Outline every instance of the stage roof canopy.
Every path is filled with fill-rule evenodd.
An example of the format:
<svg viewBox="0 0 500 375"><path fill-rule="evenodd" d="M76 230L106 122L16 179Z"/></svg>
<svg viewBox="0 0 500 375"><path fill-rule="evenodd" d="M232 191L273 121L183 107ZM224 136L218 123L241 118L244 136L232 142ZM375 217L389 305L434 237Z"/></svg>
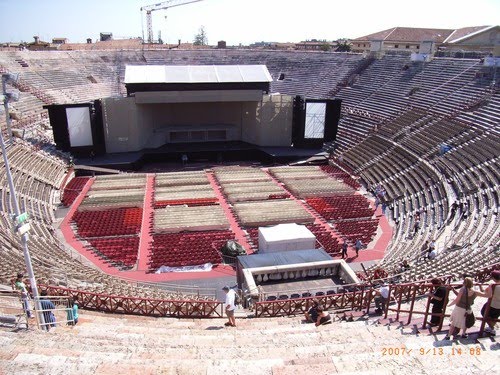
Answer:
<svg viewBox="0 0 500 375"><path fill-rule="evenodd" d="M218 65L196 66L179 66L157 65L126 65L124 84L167 83L165 84L178 83L243 83L272 82L272 78L266 66L264 65Z"/></svg>
<svg viewBox="0 0 500 375"><path fill-rule="evenodd" d="M262 253L243 256L238 256L238 260L242 266L242 268L253 268L273 266L295 264L329 261L334 259L322 249L313 249L311 250L297 250L269 253Z"/></svg>

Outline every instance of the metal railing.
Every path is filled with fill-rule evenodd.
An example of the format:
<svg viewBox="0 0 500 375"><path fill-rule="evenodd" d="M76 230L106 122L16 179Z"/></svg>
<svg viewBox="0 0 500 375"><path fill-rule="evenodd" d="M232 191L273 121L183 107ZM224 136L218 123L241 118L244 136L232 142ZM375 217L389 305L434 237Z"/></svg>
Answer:
<svg viewBox="0 0 500 375"><path fill-rule="evenodd" d="M222 302L216 301L207 301L194 299L190 300L160 299L123 296L88 292L72 289L52 286L40 285L40 289L45 291L52 296L59 297L71 297L79 302L79 306L85 309L113 313L162 317L199 318L222 317Z"/></svg>
<svg viewBox="0 0 500 375"><path fill-rule="evenodd" d="M318 301L326 309L332 312L340 312L349 310L363 311L366 315L371 311L376 293L373 284L351 284L343 286L343 293L329 294L322 296L311 296L289 299L254 302L255 317L272 317L304 314L311 306L313 300ZM387 303L383 313L384 319L388 317L389 312L394 313L397 321L401 314L407 314L407 325L411 322L413 315L424 315L424 322L422 328L426 327L427 316L437 315L442 318L449 316L444 308L442 314L433 314L429 311L430 303L429 299L424 310L420 310L415 307L416 300L432 292L434 286L429 279L414 282L399 284L389 284L389 296L388 301L392 301L392 304ZM495 263L475 273L474 279L480 284L489 278L492 270L500 268L500 263ZM448 292L461 284L452 284L453 276L445 276L440 278ZM486 319L476 317L481 323L479 334L483 333ZM378 279L379 282L387 282L392 278ZM442 329L442 319L438 328ZM402 306L409 303L409 308ZM486 316L490 308L485 311Z"/></svg>
<svg viewBox="0 0 500 375"><path fill-rule="evenodd" d="M36 321L38 328L47 331L61 324L67 324L74 321L68 312L71 309L69 301L69 297L54 295L49 296L39 296L34 299ZM41 319L42 315L44 319Z"/></svg>

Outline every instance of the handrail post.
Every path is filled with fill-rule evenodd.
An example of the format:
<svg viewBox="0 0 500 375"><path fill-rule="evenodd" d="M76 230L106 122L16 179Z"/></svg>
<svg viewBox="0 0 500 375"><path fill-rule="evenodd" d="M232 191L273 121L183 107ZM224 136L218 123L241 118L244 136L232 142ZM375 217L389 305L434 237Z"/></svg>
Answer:
<svg viewBox="0 0 500 375"><path fill-rule="evenodd" d="M429 309L431 302L431 296L428 296L428 297L425 309L424 317L424 321L422 327L422 329L425 329L427 324L427 321L429 313ZM431 312L431 320L434 315L433 316Z"/></svg>
<svg viewBox="0 0 500 375"><path fill-rule="evenodd" d="M387 319L390 302L391 301L392 291L393 286L390 283L389 286L388 297L386 303L384 307L384 319Z"/></svg>
<svg viewBox="0 0 500 375"><path fill-rule="evenodd" d="M410 286L411 300L410 305L410 309L408 317L407 324L410 324L413 313L413 309L414 307L416 294L418 289L418 285L414 284Z"/></svg>
<svg viewBox="0 0 500 375"><path fill-rule="evenodd" d="M449 298L449 291L451 291L447 288L446 287L446 292L444 300L443 307L442 311L440 315L440 322L437 331L441 331L443 326L444 320L446 313L446 309L448 304Z"/></svg>

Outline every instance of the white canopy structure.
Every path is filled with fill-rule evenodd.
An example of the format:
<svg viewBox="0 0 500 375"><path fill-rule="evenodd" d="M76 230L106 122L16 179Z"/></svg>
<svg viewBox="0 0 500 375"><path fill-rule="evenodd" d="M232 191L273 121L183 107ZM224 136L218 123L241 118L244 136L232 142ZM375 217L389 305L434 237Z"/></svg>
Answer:
<svg viewBox="0 0 500 375"><path fill-rule="evenodd" d="M312 232L308 228L303 225L299 225L292 223L282 224L270 227L263 227L259 228L259 251L264 253L284 251L295 250L310 250L315 248L316 238Z"/></svg>
<svg viewBox="0 0 500 375"><path fill-rule="evenodd" d="M126 65L124 84L151 83L229 83L272 82L272 78L266 66L264 65L229 65L183 66L150 65Z"/></svg>

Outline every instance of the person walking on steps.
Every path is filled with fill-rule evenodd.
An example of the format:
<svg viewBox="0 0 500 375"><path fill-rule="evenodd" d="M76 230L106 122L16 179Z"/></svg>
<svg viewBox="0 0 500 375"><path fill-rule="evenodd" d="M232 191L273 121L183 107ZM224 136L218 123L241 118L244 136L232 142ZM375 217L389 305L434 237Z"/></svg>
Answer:
<svg viewBox="0 0 500 375"><path fill-rule="evenodd" d="M361 240L359 239L358 238L355 244L355 248L356 254L357 257L359 255L359 251L363 246L363 244Z"/></svg>
<svg viewBox="0 0 500 375"><path fill-rule="evenodd" d="M234 315L236 306L235 305L235 291L228 286L224 286L222 290L226 293L225 304L224 303L225 308L225 312L228 318L228 322L225 323L225 326L229 326L236 327L236 324Z"/></svg>
<svg viewBox="0 0 500 375"><path fill-rule="evenodd" d="M348 246L347 241L344 237L344 241L342 245L342 259L347 258L347 254Z"/></svg>

